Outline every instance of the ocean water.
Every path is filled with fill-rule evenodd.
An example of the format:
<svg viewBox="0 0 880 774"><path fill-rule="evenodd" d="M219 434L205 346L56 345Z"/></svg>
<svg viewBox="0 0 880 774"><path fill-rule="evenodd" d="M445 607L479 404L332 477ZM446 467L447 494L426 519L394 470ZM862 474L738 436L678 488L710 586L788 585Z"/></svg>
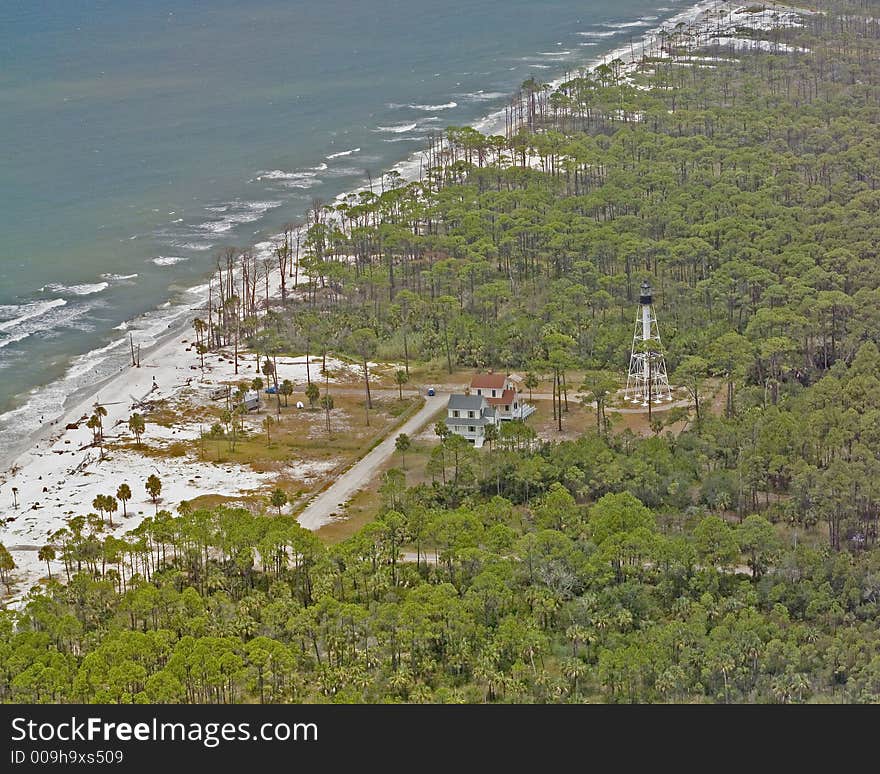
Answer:
<svg viewBox="0 0 880 774"><path fill-rule="evenodd" d="M490 0L324 0L320 3L276 0L3 0L0 4L0 458L9 455L27 434L58 415L70 394L118 371L127 361L127 334L146 347L184 318L222 247L252 245L275 235L284 223L299 221L313 199L328 201L420 151L428 135L446 126L475 123L503 106L507 96L530 75L549 81L635 39L692 4L686 0Z"/></svg>

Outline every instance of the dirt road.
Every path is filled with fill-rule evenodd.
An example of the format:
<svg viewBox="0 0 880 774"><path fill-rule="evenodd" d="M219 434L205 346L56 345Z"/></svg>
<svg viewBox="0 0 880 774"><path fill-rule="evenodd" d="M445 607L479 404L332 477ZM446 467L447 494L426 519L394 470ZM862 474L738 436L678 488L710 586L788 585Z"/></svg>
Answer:
<svg viewBox="0 0 880 774"><path fill-rule="evenodd" d="M398 435L404 433L412 436L418 433L448 401L448 394L439 394L425 398L425 405L414 415L341 475L334 483L311 500L297 517L300 524L307 529L316 530L331 521L331 514L340 514L342 507L356 492L365 487L372 481L381 465L395 452L395 442Z"/></svg>
<svg viewBox="0 0 880 774"><path fill-rule="evenodd" d="M395 452L395 439L402 432L414 437L447 402L449 394L445 392L425 398L425 405L412 417L347 470L329 487L314 497L297 517L300 524L307 529L316 530L330 522L334 514L341 515L343 507L355 493L369 485L379 469ZM660 404L653 409L660 412L676 406L688 405L689 401L679 400L674 402ZM633 413L645 413L645 408L639 406L630 408L609 408L608 412ZM397 390L383 389L374 391L374 396L397 397ZM533 400L550 400L553 395L542 393L533 393ZM359 390L346 388L333 391L337 394L359 394ZM404 395L413 395L414 391L404 389Z"/></svg>

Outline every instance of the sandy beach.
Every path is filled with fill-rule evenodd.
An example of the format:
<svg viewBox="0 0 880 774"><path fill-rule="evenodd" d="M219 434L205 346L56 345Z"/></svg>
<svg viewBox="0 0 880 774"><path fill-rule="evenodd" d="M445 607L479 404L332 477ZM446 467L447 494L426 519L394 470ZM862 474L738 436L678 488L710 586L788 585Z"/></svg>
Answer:
<svg viewBox="0 0 880 774"><path fill-rule="evenodd" d="M0 497L7 519L0 531L0 539L14 555L21 592L46 573L46 565L37 560L37 551L71 516L93 512L92 501L97 494L114 495L119 484L128 482L133 494L124 518L121 511L114 516L116 534L132 529L156 509L145 491L144 482L153 473L163 482L159 507L173 511L180 502L208 493L232 498L251 496L268 488L277 476L274 472L258 473L245 466L198 461L190 456L171 457L139 452L133 445L134 438L126 423L141 400L208 405L213 387L255 377L255 359L240 360L238 377L230 360L215 352L206 356L204 376L189 340L178 333L142 357L140 368L130 367L74 406L0 476ZM178 441L199 439L203 426L182 420L169 427L148 422L143 442L147 450ZM102 461L86 422L98 403L108 411L103 420L105 440L111 447ZM333 465L291 460L284 473L308 485ZM289 379L299 386L306 380L306 359L278 358L279 380ZM329 360L328 367L337 373L348 367L339 360ZM257 431L262 413L245 420ZM319 361L310 363L313 377L318 377ZM301 387L293 400L302 400ZM275 400L264 394L264 403Z"/></svg>
<svg viewBox="0 0 880 774"><path fill-rule="evenodd" d="M17 592L13 603L46 573L46 564L37 559L37 552L71 516L93 512L92 501L98 494L114 495L120 483L128 483L134 496L127 505L127 517L120 511L113 516L118 536L133 528L158 507L173 511L179 503L208 493L236 499L268 490L275 476L238 465L215 464L185 456L173 457L150 455L134 449L127 421L143 400L209 402L212 388L257 376L254 357L241 363L238 376L225 352L205 355L205 369L201 370L191 327L183 327L170 331L166 337L141 355L140 368L130 365L64 410L64 415L45 424L27 451L10 460L3 460L4 469L0 476L0 501L6 521L0 529L0 540L10 551L16 563ZM707 34L709 29L723 41L737 40L734 29L738 25L756 27L767 23L767 12L750 14L747 23L740 7L708 1L700 3L675 17L675 23L705 17ZM144 438L165 442L198 439L204 428L182 419L169 427L150 424ZM650 30L641 42L603 56L592 65L619 56L625 61L626 72L631 74L648 47L658 57L656 30ZM102 461L86 422L98 403L108 411L103 420L104 436L113 447ZM285 474L309 484L325 473L332 464L290 460ZM278 358L278 379L301 385L307 380L305 358ZM144 482L152 474L158 475L163 483L161 501L155 506L145 491ZM412 177L418 175L418 164L411 159L397 167ZM280 282L276 269L270 276L271 294L278 295ZM339 373L350 367L334 359L329 370ZM478 126L485 131L492 126L491 116ZM312 376L317 376L321 363L312 363ZM739 15L735 21L722 21L722 15ZM198 304L193 304L189 322L197 315ZM301 387L295 400L302 400Z"/></svg>

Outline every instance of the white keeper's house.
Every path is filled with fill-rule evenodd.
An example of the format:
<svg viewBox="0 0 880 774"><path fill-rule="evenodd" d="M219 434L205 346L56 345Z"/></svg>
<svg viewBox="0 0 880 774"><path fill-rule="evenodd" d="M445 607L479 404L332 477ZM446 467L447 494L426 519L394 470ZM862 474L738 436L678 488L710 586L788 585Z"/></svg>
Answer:
<svg viewBox="0 0 880 774"><path fill-rule="evenodd" d="M504 420L524 419L535 411L535 407L522 402L515 380L502 374L490 373L474 375L468 393L450 395L447 407L446 425L450 431L465 438L477 448L482 447L485 440L485 428L490 425L498 425Z"/></svg>
<svg viewBox="0 0 880 774"><path fill-rule="evenodd" d="M469 394L452 394L449 398L445 423L450 431L465 438L477 448L482 447L485 439L485 427L497 423L496 412L489 404L486 398L479 395Z"/></svg>

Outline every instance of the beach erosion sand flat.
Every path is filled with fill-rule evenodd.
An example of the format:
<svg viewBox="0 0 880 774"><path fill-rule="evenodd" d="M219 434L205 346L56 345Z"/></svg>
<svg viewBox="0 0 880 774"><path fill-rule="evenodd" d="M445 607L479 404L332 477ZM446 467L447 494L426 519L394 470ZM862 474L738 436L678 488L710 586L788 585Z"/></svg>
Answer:
<svg viewBox="0 0 880 774"><path fill-rule="evenodd" d="M103 428L107 441L131 436L126 423L141 401L177 400L186 391L195 391L197 400L207 403L212 388L257 376L252 358L240 357L238 376L231 360L222 353L207 353L203 372L193 343L194 333L190 325L203 302L191 303L186 323L172 326L157 343L140 354L140 367L127 366L108 379L77 397L61 416L43 425L26 451L4 461L0 481L0 497L6 520L0 531L0 540L11 552L17 566L16 575L22 590L46 574L46 565L37 561L36 548L49 542L50 535L63 527L71 516L93 512L92 501L97 494L114 495L119 484L128 482L133 494L127 519L117 514L117 535L135 527L156 509L144 491L145 478L154 473L163 483L160 507L173 511L180 502L207 494L235 497L250 495L269 486L276 476L271 473L259 473L240 465L217 465L188 457L170 458L141 453L135 449L115 450L102 461L86 422L97 403L104 407ZM278 358L278 377L298 384L306 381L306 358ZM288 465L285 474L307 482L334 465L309 462ZM171 427L170 435L181 440L198 439L201 428L180 422ZM280 298L281 279L276 270L269 275L269 297ZM331 358L327 368L333 371L344 370L348 365ZM164 429L151 424L146 436L163 433ZM316 375L321 363L310 364L312 375Z"/></svg>
<svg viewBox="0 0 880 774"><path fill-rule="evenodd" d="M38 561L37 552L73 516L94 512L92 502L97 494L114 495L120 483L128 483L133 495L124 518L121 510L114 515L115 528L107 531L120 536L160 508L174 511L180 502L208 494L232 498L247 498L267 491L279 474L275 471L259 473L244 465L214 463L187 456L157 455L135 449L127 423L135 405L142 400L179 402L186 393L195 404L209 402L210 391L219 386L255 376L254 357L241 358L237 376L232 361L215 352L207 355L205 372L193 368L198 361L194 348L177 333L143 357L139 369L131 366L70 409L29 451L17 458L13 467L0 477L0 493L7 521L0 531L0 539L14 556L20 594L46 573L46 563ZM201 426L182 417L170 427L148 423L144 439L145 447L199 439ZM308 489L335 465L335 461L287 460L282 473ZM104 434L109 448L103 461L84 419L90 416L97 402L108 411L103 420ZM305 358L278 358L278 377L300 383L307 381ZM154 504L147 495L144 481L154 473L163 482L160 503ZM348 367L341 360L328 359L328 370L339 373ZM316 377L321 365L319 359L308 366ZM12 487L16 490L17 509L12 507ZM59 572L62 566L56 561L52 571ZM258 430L261 414L252 430Z"/></svg>
<svg viewBox="0 0 880 774"><path fill-rule="evenodd" d="M11 552L16 563L17 600L46 573L46 565L37 559L37 549L72 516L92 512L91 503L96 494L114 494L120 482L128 482L133 492L127 519L116 513L117 535L133 528L155 509L144 491L144 480L154 472L163 482L161 507L172 510L181 502L207 493L236 498L268 487L273 474L257 473L241 466L217 465L188 458L160 459L129 449L113 452L108 460L98 460L98 451L91 447L91 432L81 420L91 414L97 402L108 410L102 423L109 438L124 431L134 403L146 397L169 398L191 386L209 393L211 387L236 378L228 360L221 360L214 354L206 356L209 368L204 379L197 365L189 323L203 304L207 286L202 286L202 297L186 308L185 323L179 323L141 356L141 368L125 367L115 376L76 397L62 415L46 423L29 442L29 448L12 459L0 450L0 499L7 521L0 529L0 539ZM705 0L666 20L665 25L694 22L705 15L716 35L736 40L736 26L766 29L772 22L765 12L744 15L746 6ZM641 40L602 55L583 65L587 69L619 56L624 62L624 74L631 73L647 47L653 42L660 27L645 31ZM394 168L407 179L418 178L422 154L415 154ZM477 129L490 133L504 126L504 111L498 111L477 122ZM320 464L304 463L292 471L305 480L321 475ZM279 377L304 381L304 362L298 377L295 365L279 367ZM179 426L169 432L181 438L198 437L198 428ZM279 297L281 280L276 270L270 274L270 296ZM271 240L256 247L270 252ZM12 509L14 487L19 507ZM779 6L780 10L804 12Z"/></svg>

